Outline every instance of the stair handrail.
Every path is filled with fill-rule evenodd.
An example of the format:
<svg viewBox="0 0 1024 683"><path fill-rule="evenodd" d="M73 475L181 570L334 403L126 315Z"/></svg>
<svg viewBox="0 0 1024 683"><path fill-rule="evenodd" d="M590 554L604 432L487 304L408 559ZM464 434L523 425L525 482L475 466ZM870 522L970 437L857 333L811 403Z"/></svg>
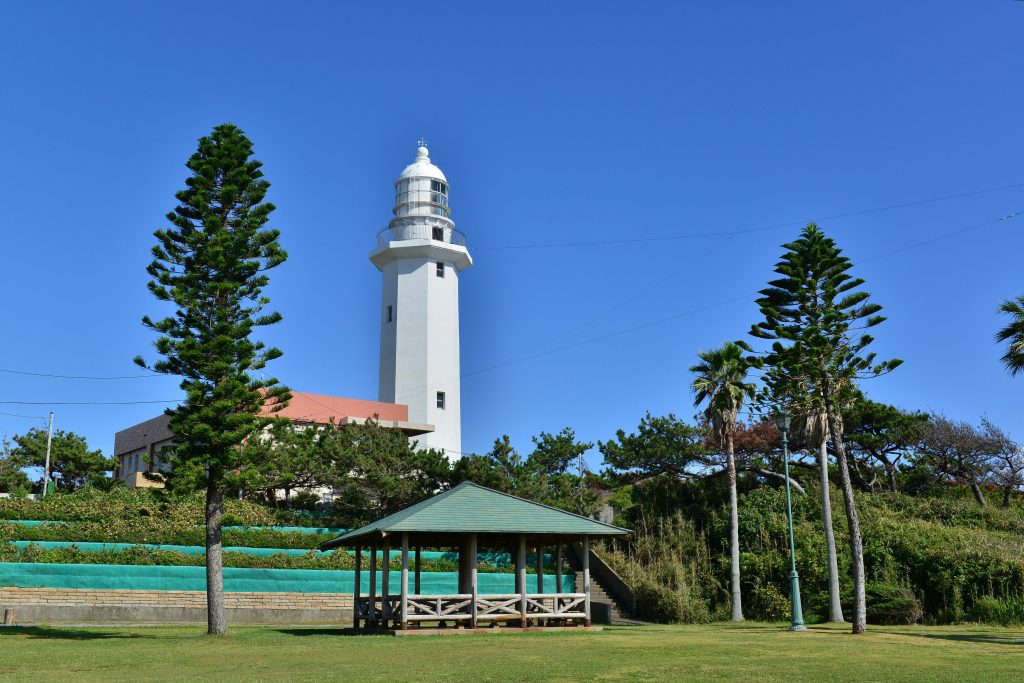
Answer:
<svg viewBox="0 0 1024 683"><path fill-rule="evenodd" d="M605 563L592 547L589 551L590 561L590 570L591 574L611 596L626 608L631 618L636 616L636 606L635 595L630 586L609 566ZM582 543L573 543L573 549L578 559L582 559Z"/></svg>

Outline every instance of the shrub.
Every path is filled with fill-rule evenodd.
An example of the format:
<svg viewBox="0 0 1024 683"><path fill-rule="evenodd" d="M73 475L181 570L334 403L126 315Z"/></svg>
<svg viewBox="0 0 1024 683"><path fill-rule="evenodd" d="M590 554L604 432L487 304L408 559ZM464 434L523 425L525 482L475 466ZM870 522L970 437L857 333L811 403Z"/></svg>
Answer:
<svg viewBox="0 0 1024 683"><path fill-rule="evenodd" d="M655 521L651 529L641 528L630 546L624 547L608 544L600 551L602 559L633 589L638 617L654 621L677 623L704 623L711 619L717 602L711 596L721 597L722 592L711 568L706 540L696 532L692 523L678 514L672 517Z"/></svg>
<svg viewBox="0 0 1024 683"><path fill-rule="evenodd" d="M893 585L868 582L865 586L867 614L868 623L883 625L910 625L918 623L923 616L923 610L921 604L910 589ZM852 595L847 609L852 609Z"/></svg>
<svg viewBox="0 0 1024 683"><path fill-rule="evenodd" d="M980 623L1015 627L1024 625L1024 596L997 598L988 596L984 596L977 599L971 609L968 618L972 621Z"/></svg>
<svg viewBox="0 0 1024 683"><path fill-rule="evenodd" d="M184 545L205 545L205 533L202 527L190 524L185 526L166 523L160 518L143 515L132 521L119 520L106 523L82 521L50 526L26 526L0 522L0 542L14 540L37 541L97 542L111 542ZM294 549L315 549L322 543L332 539L334 534L315 534L264 529L228 529L223 532L223 545L248 547Z"/></svg>

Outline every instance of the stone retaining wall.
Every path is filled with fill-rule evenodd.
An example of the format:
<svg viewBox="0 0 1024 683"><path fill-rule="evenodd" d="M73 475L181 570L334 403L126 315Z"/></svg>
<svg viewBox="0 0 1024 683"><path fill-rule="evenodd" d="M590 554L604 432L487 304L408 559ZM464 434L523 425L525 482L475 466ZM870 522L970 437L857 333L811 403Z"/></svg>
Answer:
<svg viewBox="0 0 1024 683"><path fill-rule="evenodd" d="M15 608L19 623L64 622L110 622L143 623L206 622L206 593L201 591L107 590L50 588L0 587L0 612L5 608ZM352 596L343 594L308 593L226 592L224 597L230 623L324 623L349 624L352 616Z"/></svg>

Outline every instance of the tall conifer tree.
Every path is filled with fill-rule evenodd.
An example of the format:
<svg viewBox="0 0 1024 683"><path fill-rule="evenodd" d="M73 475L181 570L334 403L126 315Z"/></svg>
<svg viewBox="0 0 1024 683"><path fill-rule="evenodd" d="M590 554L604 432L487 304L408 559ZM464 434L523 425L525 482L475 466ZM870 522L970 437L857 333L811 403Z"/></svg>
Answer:
<svg viewBox="0 0 1024 683"><path fill-rule="evenodd" d="M814 404L803 407L810 410L819 409L825 414L836 457L839 480L843 493L853 561L854 596L853 633L863 633L866 628L865 578L862 539L843 435L840 397L860 379L889 372L900 364L900 360L876 361L875 354L865 351L874 338L862 331L884 322L880 304L868 303L869 293L859 289L865 282L848 274L853 264L813 222L803 230L799 239L784 246L786 252L775 268L779 278L770 282L757 301L764 320L751 328L752 336L775 341L764 362L791 383L808 388Z"/></svg>
<svg viewBox="0 0 1024 683"><path fill-rule="evenodd" d="M206 566L209 634L221 634L227 631L223 592L221 533L224 494L234 486L248 451L240 445L268 422L260 415L265 405L280 410L290 395L274 378L262 378L260 371L282 352L253 339L254 328L278 323L281 314L263 312L269 301L261 292L268 283L267 271L281 264L287 255L278 243L279 231L266 226L274 205L263 201L269 185L252 154L252 143L239 128L226 122L199 140L198 148L185 165L191 172L184 189L175 194L180 204L166 216L172 226L156 231L149 289L158 299L174 306L173 314L158 321L144 316L143 324L160 335L154 346L162 358L150 366L154 372L179 376L186 395L183 405L168 411L176 447L163 453L172 468L166 483L172 491L204 490L206 495ZM150 368L140 356L135 363Z"/></svg>

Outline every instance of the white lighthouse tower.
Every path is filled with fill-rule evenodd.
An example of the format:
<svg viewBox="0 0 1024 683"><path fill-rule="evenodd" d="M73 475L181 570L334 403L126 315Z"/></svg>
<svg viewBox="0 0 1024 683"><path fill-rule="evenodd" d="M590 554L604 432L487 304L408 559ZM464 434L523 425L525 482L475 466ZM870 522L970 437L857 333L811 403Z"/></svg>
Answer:
<svg viewBox="0 0 1024 683"><path fill-rule="evenodd" d="M390 225L377 234L377 247L370 255L370 260L383 274L381 322L379 401L409 405L409 421L435 425L435 431L417 437L420 446L443 449L451 460L461 457L461 421L458 283L460 273L473 264L463 234L457 230L450 216L447 181L441 170L431 162L425 141L420 140L415 161L404 169L395 184L396 200Z"/></svg>

